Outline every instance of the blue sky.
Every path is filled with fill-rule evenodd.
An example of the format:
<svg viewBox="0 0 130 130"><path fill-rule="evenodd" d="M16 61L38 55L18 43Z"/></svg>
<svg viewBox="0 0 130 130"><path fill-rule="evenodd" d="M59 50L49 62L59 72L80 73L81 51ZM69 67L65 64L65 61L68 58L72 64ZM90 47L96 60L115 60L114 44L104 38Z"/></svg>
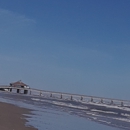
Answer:
<svg viewBox="0 0 130 130"><path fill-rule="evenodd" d="M0 2L0 84L7 84L14 81L21 80L34 88L49 90L83 94L119 98L126 99L130 99L129 90L130 92L130 24L130 7L129 9L130 1L128 0L64 0L12 0L5 0Z"/></svg>

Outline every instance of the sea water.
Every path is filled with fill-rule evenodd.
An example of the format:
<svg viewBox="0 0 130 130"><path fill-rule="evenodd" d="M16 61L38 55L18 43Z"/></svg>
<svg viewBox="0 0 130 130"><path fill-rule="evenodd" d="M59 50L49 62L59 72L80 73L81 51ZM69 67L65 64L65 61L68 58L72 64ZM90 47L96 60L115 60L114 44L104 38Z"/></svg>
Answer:
<svg viewBox="0 0 130 130"><path fill-rule="evenodd" d="M88 110L86 105L82 104L83 103L78 103L74 101L68 101L58 100L50 98L41 98L37 96L26 96L21 94L1 93L0 94L0 98L2 102L10 103L21 107L26 108L32 109L32 114L28 115L30 117L27 117L28 122L26 124L28 127L29 125L33 126L39 130L81 130L79 129L86 130L113 130L118 130L125 129L130 130L130 127L129 110L125 110L129 112L126 113L128 114L120 115L117 114L112 111L107 112L105 111L102 112L98 110Z"/></svg>

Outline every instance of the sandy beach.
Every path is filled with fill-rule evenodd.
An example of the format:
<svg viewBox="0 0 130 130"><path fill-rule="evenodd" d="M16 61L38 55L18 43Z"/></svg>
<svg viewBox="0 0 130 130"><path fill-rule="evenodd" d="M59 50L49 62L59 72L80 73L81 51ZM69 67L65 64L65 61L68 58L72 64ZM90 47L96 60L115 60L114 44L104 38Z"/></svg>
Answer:
<svg viewBox="0 0 130 130"><path fill-rule="evenodd" d="M0 130L38 130L32 127L26 127L25 124L27 120L26 121L25 116L23 116L23 114L27 114L31 111L30 110L18 107L14 105L1 102L0 103Z"/></svg>

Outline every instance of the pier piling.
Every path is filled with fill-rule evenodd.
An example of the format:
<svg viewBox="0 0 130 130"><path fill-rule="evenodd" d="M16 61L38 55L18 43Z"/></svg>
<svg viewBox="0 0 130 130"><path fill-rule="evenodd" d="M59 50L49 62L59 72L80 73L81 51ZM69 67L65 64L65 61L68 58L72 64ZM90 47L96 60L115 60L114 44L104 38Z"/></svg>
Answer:
<svg viewBox="0 0 130 130"><path fill-rule="evenodd" d="M93 98L91 96L91 102L93 102Z"/></svg>
<svg viewBox="0 0 130 130"><path fill-rule="evenodd" d="M81 95L81 100L82 102L83 98Z"/></svg>
<svg viewBox="0 0 130 130"><path fill-rule="evenodd" d="M28 90L24 90L24 94L28 94Z"/></svg>
<svg viewBox="0 0 130 130"><path fill-rule="evenodd" d="M113 105L113 101L112 99L110 105Z"/></svg>
<svg viewBox="0 0 130 130"><path fill-rule="evenodd" d="M21 90L17 89L17 93L21 92L19 91Z"/></svg>
<svg viewBox="0 0 130 130"><path fill-rule="evenodd" d="M61 100L62 98L62 93L60 98Z"/></svg>
<svg viewBox="0 0 130 130"><path fill-rule="evenodd" d="M87 102L85 103L91 103L89 102L96 104L101 103L105 104L109 106L111 105L115 106L122 107L130 106L130 101L128 100L122 100L109 98L101 97L90 96L84 95L75 94L67 93L58 92L48 91L35 89L27 88L21 87L23 88L17 87L5 86L1 86L0 89L2 91L6 91L14 93L26 94L31 95L43 96L47 97L51 97L56 98L63 99L63 100L67 98L68 99L71 101L75 100Z"/></svg>
<svg viewBox="0 0 130 130"><path fill-rule="evenodd" d="M73 100L72 94L71 96L71 100Z"/></svg>
<svg viewBox="0 0 130 130"><path fill-rule="evenodd" d="M103 99L101 99L101 103L103 103Z"/></svg>
<svg viewBox="0 0 130 130"><path fill-rule="evenodd" d="M121 107L125 106L124 105L122 101L121 103Z"/></svg>
<svg viewBox="0 0 130 130"><path fill-rule="evenodd" d="M12 92L12 88L10 88L10 92Z"/></svg>

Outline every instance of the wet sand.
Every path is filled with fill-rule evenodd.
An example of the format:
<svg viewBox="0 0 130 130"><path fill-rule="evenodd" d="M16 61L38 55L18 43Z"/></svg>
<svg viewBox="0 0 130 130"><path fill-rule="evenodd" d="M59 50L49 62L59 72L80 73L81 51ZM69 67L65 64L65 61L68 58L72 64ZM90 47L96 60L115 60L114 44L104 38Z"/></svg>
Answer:
<svg viewBox="0 0 130 130"><path fill-rule="evenodd" d="M32 127L29 127L25 126L25 124L27 120L26 120L24 115L22 114L29 114L30 112L30 110L18 107L14 105L1 102L0 103L0 130L38 130Z"/></svg>

